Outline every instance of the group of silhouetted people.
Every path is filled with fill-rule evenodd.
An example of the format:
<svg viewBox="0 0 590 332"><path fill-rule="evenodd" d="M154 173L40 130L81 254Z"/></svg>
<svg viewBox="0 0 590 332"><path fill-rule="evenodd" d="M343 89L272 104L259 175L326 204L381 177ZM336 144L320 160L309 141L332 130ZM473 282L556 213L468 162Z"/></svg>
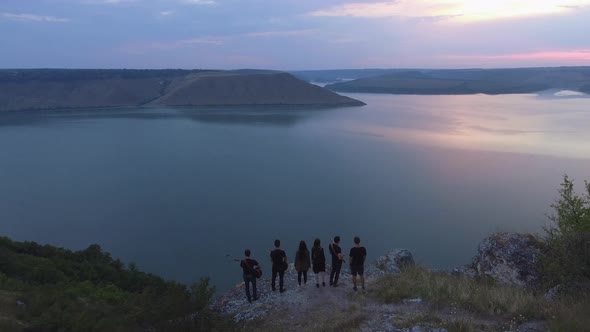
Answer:
<svg viewBox="0 0 590 332"><path fill-rule="evenodd" d="M308 274L310 267L315 275L316 288L325 287L326 263L326 257L320 239L315 239L310 252L305 241L301 241L295 255L294 266L297 273L298 288L307 284ZM240 261L240 265L243 270L243 277L245 285L246 296L249 302L258 300L257 293L256 280L261 274L260 266L258 262L250 257L252 252L247 248L245 251L245 259ZM284 276L289 266L285 251L281 249L281 243L278 239L274 241L274 248L270 253L270 257L272 264L272 274L271 285L272 291L276 291L276 279L279 278L279 293L285 292L284 283ZM360 239L358 236L354 238L354 246L350 249L349 258L349 264L353 282L353 290L357 292L357 275L360 276L361 287L365 290L364 271L364 264L367 253L365 247L360 246ZM332 260L329 282L330 287L337 287L342 265L345 262L340 245L340 236L335 236L332 242L329 246L329 250ZM250 292L250 284L252 287L252 296Z"/></svg>

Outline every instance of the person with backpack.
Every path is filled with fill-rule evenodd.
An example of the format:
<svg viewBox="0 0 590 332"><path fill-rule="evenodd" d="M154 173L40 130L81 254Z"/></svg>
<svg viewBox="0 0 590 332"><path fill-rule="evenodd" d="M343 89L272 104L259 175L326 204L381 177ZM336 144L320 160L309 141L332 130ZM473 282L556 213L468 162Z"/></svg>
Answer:
<svg viewBox="0 0 590 332"><path fill-rule="evenodd" d="M340 236L335 236L333 241L329 247L330 253L332 257L332 267L330 275L330 286L334 287L338 287L338 281L343 261L343 257L341 249L339 245L340 240Z"/></svg>
<svg viewBox="0 0 590 332"><path fill-rule="evenodd" d="M319 288L320 286L320 277L322 281L322 286L325 287L325 280L326 260L323 247L321 247L320 239L315 239L312 249L311 255L313 271L316 276L316 287Z"/></svg>
<svg viewBox="0 0 590 332"><path fill-rule="evenodd" d="M272 291L276 290L276 280L277 274L279 277L279 287L280 293L284 293L284 274L288 267L287 257L284 251L280 247L281 242L277 238L274 242L275 249L271 251L270 255L272 263L272 279L271 283Z"/></svg>
<svg viewBox="0 0 590 332"><path fill-rule="evenodd" d="M364 264L367 253L365 247L360 246L360 238L357 236L355 236L353 242L354 240L354 246L355 247L351 248L349 256L350 260L350 269L352 277L353 283L353 290L356 291L358 290L357 285L357 275L359 275L363 291L365 289L364 270Z"/></svg>
<svg viewBox="0 0 590 332"><path fill-rule="evenodd" d="M256 282L257 274L256 269L259 269L259 263L255 260L250 258L251 252L248 248L245 251L245 259L241 260L240 266L243 270L243 277L245 285L246 296L249 303L251 303L252 299L250 291L250 284L252 284L252 295L254 301L258 300Z"/></svg>
<svg viewBox="0 0 590 332"><path fill-rule="evenodd" d="M305 286L307 283L307 273L310 267L311 267L310 254L307 248L305 241L301 240L298 251L296 253L294 263L298 276L298 286L301 286L302 276L303 274L303 281Z"/></svg>

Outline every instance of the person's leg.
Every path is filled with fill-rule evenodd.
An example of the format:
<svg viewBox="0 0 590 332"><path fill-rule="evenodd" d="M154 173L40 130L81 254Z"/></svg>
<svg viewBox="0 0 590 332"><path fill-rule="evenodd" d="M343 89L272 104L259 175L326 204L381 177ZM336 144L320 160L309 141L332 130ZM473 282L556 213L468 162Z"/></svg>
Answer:
<svg viewBox="0 0 590 332"><path fill-rule="evenodd" d="M252 283L253 295L253 299L254 301L258 300L257 290L257 286L256 281L257 283L256 277L253 276L251 279Z"/></svg>
<svg viewBox="0 0 590 332"><path fill-rule="evenodd" d="M303 276L304 284L307 284L307 275L308 271L306 270L304 271L303 272Z"/></svg>
<svg viewBox="0 0 590 332"><path fill-rule="evenodd" d="M320 278L320 273L322 272L317 272L319 273L315 273L316 287L319 288Z"/></svg>
<svg viewBox="0 0 590 332"><path fill-rule="evenodd" d="M335 272L336 274L336 264L333 263L331 267L331 269L329 281L329 285L332 286L334 282L333 283Z"/></svg>
<svg viewBox="0 0 590 332"><path fill-rule="evenodd" d="M297 276L298 286L301 286L301 280L302 272L304 271L297 271Z"/></svg>
<svg viewBox="0 0 590 332"><path fill-rule="evenodd" d="M364 266L363 266L360 271L360 275L361 285L363 290L365 289L365 285L364 272Z"/></svg>
<svg viewBox="0 0 590 332"><path fill-rule="evenodd" d="M356 267L351 265L350 267L350 271L352 276L353 286L353 290L357 291L357 275L359 271Z"/></svg>
<svg viewBox="0 0 590 332"><path fill-rule="evenodd" d="M335 270L334 281L333 285L336 286L337 286L339 278L340 272L342 265L341 263L335 266Z"/></svg>
<svg viewBox="0 0 590 332"><path fill-rule="evenodd" d="M280 292L284 292L284 277L285 271L279 271L279 286Z"/></svg>
<svg viewBox="0 0 590 332"><path fill-rule="evenodd" d="M248 302L251 302L250 287L250 278L245 276L244 277L245 289L246 295Z"/></svg>
<svg viewBox="0 0 590 332"><path fill-rule="evenodd" d="M275 285L276 285L276 281L277 273L278 273L277 269L273 266L272 271L272 278L271 285L272 291L274 291L276 290Z"/></svg>

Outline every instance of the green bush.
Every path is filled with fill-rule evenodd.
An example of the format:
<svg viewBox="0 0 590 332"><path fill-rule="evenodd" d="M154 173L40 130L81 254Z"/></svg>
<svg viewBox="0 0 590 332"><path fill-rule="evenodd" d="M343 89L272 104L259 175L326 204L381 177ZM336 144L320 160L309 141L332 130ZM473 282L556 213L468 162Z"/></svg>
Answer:
<svg viewBox="0 0 590 332"><path fill-rule="evenodd" d="M585 195L578 195L574 190L574 183L566 175L559 191L559 197L552 206L554 213L548 217L553 223L546 229L545 244L540 261L540 267L543 274L545 286L549 287L560 284L586 283L590 281L590 183L585 182Z"/></svg>

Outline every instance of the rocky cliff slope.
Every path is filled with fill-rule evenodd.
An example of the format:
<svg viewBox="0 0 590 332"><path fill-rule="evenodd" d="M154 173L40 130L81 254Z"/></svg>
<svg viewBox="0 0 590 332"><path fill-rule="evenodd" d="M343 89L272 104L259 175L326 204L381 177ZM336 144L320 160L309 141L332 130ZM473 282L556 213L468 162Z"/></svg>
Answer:
<svg viewBox="0 0 590 332"><path fill-rule="evenodd" d="M344 265L338 287L316 286L313 274L306 286L297 287L296 274L292 265L285 277L286 293L272 292L268 274L257 280L259 300L250 303L245 299L243 282L219 296L212 305L212 309L233 320L239 328L246 330L317 331L389 331L410 332L435 331L439 332L456 331L549 331L548 316L543 311L552 305L543 298L524 286L524 280L530 281L530 274L535 258L537 243L528 235L501 233L487 238L481 243L473 264L453 273L440 271L432 271L415 265L412 253L404 249L395 249L366 266L367 290L352 290L352 277ZM509 275L515 279L506 280Z"/></svg>

